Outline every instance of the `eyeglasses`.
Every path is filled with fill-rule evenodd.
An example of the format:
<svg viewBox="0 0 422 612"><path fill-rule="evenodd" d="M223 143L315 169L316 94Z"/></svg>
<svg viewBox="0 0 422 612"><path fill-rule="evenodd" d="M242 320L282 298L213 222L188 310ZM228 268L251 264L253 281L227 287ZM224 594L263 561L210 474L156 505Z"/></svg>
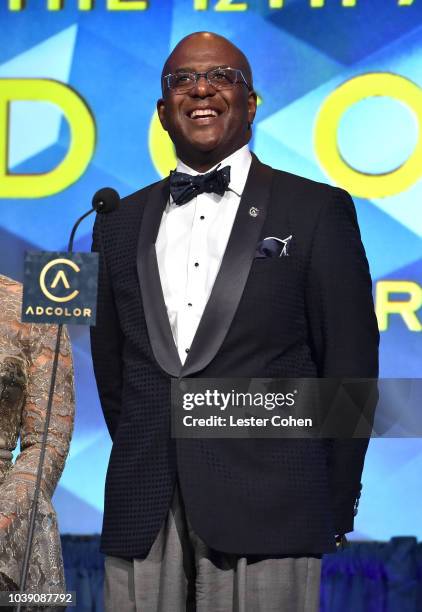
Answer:
<svg viewBox="0 0 422 612"><path fill-rule="evenodd" d="M245 84L249 90L253 90L247 82L243 73L240 69L236 69L229 67L222 68L218 67L202 73L194 72L178 72L163 76L163 83L165 83L168 89L177 94L185 93L195 86L200 77L205 77L207 81L214 89L219 90L229 89L233 88L236 83Z"/></svg>

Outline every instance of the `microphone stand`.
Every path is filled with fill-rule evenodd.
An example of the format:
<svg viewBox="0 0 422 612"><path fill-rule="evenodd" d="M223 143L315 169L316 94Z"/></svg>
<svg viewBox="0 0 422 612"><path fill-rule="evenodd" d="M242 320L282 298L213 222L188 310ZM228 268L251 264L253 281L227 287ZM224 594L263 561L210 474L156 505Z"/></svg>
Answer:
<svg viewBox="0 0 422 612"><path fill-rule="evenodd" d="M46 412L45 425L42 438L39 461L37 471L37 476L34 491L34 496L32 502L29 522L28 535L24 554L24 558L22 568L19 594L23 595L25 591L26 582L28 574L30 558L32 548L36 517L44 463L48 436L48 431L50 422L57 372L61 340L63 328L63 324L58 324L56 339L49 392ZM96 210L93 208L78 219L72 229L67 249L68 254L73 252L73 244L76 231L82 221ZM21 612L22 601L20 600L15 607L17 612Z"/></svg>

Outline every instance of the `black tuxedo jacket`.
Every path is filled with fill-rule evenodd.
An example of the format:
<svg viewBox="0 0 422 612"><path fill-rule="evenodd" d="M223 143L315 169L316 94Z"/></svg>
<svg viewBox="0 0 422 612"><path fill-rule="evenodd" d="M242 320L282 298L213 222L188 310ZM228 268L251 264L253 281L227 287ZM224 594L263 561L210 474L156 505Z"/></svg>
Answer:
<svg viewBox="0 0 422 612"><path fill-rule="evenodd" d="M370 275L352 200L345 191L268 167L254 157L220 270L183 368L172 336L162 292L154 244L168 196L168 178L126 197L117 211L98 217L94 227L93 250L100 252L99 296L96 327L92 329L92 350L96 379L105 418L113 443L106 481L102 552L128 558L146 556L168 511L175 483L179 479L187 514L195 532L212 548L233 554L319 554L335 550L334 534L351 532L367 440L243 439L174 439L170 437L170 377L376 377L378 373L378 331L373 306ZM288 257L255 258L257 244L267 236L285 237L292 234ZM256 217L249 213L251 206L259 209Z"/></svg>

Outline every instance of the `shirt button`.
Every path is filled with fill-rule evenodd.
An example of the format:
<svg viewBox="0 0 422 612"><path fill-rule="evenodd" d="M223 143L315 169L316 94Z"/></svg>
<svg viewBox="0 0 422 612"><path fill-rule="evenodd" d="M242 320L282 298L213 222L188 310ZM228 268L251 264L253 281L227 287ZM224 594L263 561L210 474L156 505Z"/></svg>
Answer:
<svg viewBox="0 0 422 612"><path fill-rule="evenodd" d="M185 353L189 353L189 348L186 348L185 351Z"/></svg>
<svg viewBox="0 0 422 612"><path fill-rule="evenodd" d="M199 266L199 263L197 262L195 262L194 266L197 267Z"/></svg>
<svg viewBox="0 0 422 612"><path fill-rule="evenodd" d="M188 306L191 307L192 305L192 303L188 303Z"/></svg>
<svg viewBox="0 0 422 612"><path fill-rule="evenodd" d="M200 217L201 220L204 220L205 218L202 214Z"/></svg>

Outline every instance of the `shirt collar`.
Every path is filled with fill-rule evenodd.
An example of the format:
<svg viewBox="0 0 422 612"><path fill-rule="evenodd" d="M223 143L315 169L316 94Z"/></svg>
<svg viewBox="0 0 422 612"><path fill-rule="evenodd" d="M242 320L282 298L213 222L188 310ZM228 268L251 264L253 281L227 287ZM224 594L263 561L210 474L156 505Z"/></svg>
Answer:
<svg viewBox="0 0 422 612"><path fill-rule="evenodd" d="M247 178L252 159L248 144L246 144L226 158L208 170L208 173L218 166L222 168L228 165L231 167L230 176L230 182L229 187L239 194L242 194ZM177 165L176 170L190 175L206 174L204 173L200 173L186 165L183 161L177 158Z"/></svg>

